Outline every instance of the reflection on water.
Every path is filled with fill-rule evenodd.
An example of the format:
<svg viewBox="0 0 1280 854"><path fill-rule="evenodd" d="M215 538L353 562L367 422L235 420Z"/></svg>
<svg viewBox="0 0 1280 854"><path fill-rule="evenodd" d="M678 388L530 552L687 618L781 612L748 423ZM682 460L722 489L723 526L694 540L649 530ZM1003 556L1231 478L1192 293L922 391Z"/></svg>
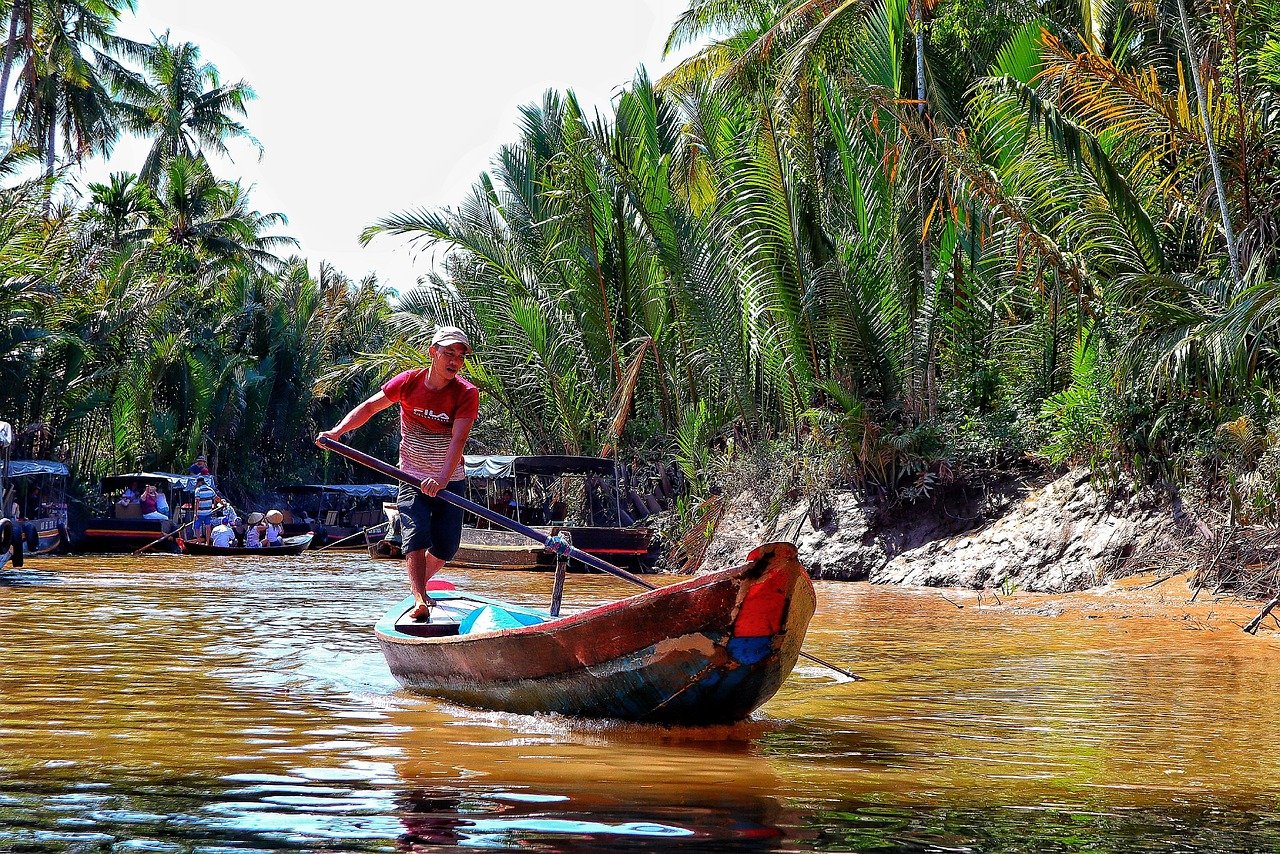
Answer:
<svg viewBox="0 0 1280 854"><path fill-rule="evenodd" d="M404 693L388 675L370 629L383 606L401 595L401 566L324 553L289 559L207 562L172 556L35 560L0 580L0 851L419 851L481 847L550 851L737 850L1248 851L1280 847L1280 790L1267 749L1278 722L1270 690L1278 652L1273 640L1243 636L1236 624L1249 616L1222 605L1185 606L1185 598L1125 607L1119 596L1065 613L1053 602L954 603L930 593L823 583L808 649L869 677L860 683L832 680L816 665L803 666L753 721L724 729L678 730L473 711ZM454 580L524 604L545 604L551 578L534 574L456 574ZM583 607L631 592L608 578L572 576L566 599Z"/></svg>

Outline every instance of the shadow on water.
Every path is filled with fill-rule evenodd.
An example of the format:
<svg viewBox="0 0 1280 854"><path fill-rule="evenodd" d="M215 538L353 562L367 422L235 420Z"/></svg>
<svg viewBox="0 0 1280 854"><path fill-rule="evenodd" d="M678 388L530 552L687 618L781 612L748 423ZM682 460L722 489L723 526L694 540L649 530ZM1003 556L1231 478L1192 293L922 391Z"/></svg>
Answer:
<svg viewBox="0 0 1280 854"><path fill-rule="evenodd" d="M811 850L873 852L1045 852L1049 854L1126 854L1130 852L1252 852L1275 849L1280 842L1280 830L1273 817L1261 812L1218 806L1173 805L1156 809L1113 809L1096 812L1051 805L977 809L961 807L911 808L866 804L827 805L808 814L794 836L805 839Z"/></svg>
<svg viewBox="0 0 1280 854"><path fill-rule="evenodd" d="M17 570L11 566L0 568L0 588L11 588L42 586L58 584L61 580L57 574L49 572L43 572L29 565Z"/></svg>
<svg viewBox="0 0 1280 854"><path fill-rule="evenodd" d="M1155 809L1102 807L1093 810L1050 804L981 808L947 805L906 807L868 802L811 802L728 791L718 796L703 791L683 802L653 803L644 791L570 795L475 785L406 788L368 780L319 780L293 775L245 774L218 778L122 775L110 781L80 782L52 770L45 775L0 781L0 850L33 854L100 851L290 852L294 851L407 852L486 849L555 852L611 852L674 850L742 852L792 850L879 852L1115 852L1255 852L1280 846L1280 827L1263 804L1257 810L1180 803Z"/></svg>

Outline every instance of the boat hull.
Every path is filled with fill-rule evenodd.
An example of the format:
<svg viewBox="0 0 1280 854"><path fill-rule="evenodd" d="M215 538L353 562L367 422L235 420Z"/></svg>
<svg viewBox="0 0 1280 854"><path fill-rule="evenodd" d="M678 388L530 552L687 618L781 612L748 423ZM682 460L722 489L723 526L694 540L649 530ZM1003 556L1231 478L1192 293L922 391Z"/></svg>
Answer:
<svg viewBox="0 0 1280 854"><path fill-rule="evenodd" d="M38 537L38 547L35 551L27 552L27 556L41 556L55 554L63 550L67 544L64 539L64 529L57 524L43 526L37 533Z"/></svg>
<svg viewBox="0 0 1280 854"><path fill-rule="evenodd" d="M301 555L309 546L313 535L307 534L302 536L287 538L284 545L277 547L246 548L242 547L222 547L194 542L180 541L180 547L183 553L193 556L247 557L294 556Z"/></svg>
<svg viewBox="0 0 1280 854"><path fill-rule="evenodd" d="M166 520L123 519L95 518L90 519L83 533L75 540L75 551L90 553L130 553L163 537L177 526ZM171 543L161 543L157 550L172 551L174 547Z"/></svg>
<svg viewBox="0 0 1280 854"><path fill-rule="evenodd" d="M392 674L409 689L476 707L519 713L557 713L572 716L691 726L733 723L748 716L775 693L796 663L815 604L813 586L790 543L772 543L756 549L745 566L684 581L611 604L533 626L477 635L415 637L401 616L411 602L396 607L377 626L377 635ZM457 593L432 593L433 599L458 599Z"/></svg>
<svg viewBox="0 0 1280 854"><path fill-rule="evenodd" d="M554 554L519 533L497 529L468 528L463 529L460 547L448 566L469 569L491 569L511 571L554 571L556 558ZM605 560L626 565L637 571L645 571L646 566L642 560L650 551L652 534L648 529L602 528L572 528L557 526L533 529L548 535L567 533L574 547ZM403 553L397 548L373 544L368 547L371 557L378 559L403 559ZM574 572L595 572L589 567L571 558L568 568Z"/></svg>

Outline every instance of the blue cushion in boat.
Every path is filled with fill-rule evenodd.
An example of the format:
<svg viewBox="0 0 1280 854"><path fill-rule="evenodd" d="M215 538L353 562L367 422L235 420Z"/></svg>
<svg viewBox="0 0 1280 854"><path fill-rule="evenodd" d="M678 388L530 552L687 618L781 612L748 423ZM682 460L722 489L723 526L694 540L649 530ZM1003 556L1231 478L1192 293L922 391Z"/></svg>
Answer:
<svg viewBox="0 0 1280 854"><path fill-rule="evenodd" d="M545 622L547 618L531 613L511 610L495 605L486 605L470 612L462 621L459 627L459 634L467 634L500 631Z"/></svg>

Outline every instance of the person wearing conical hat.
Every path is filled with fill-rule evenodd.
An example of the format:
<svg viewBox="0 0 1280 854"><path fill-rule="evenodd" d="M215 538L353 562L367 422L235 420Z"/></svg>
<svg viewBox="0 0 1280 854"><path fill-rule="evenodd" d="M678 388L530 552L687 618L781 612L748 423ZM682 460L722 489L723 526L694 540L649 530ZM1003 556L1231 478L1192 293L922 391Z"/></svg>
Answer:
<svg viewBox="0 0 1280 854"><path fill-rule="evenodd" d="M464 449L479 408L479 390L459 374L472 348L464 330L454 326L437 327L429 349L430 367L406 371L389 380L380 391L351 411L336 426L317 437L339 441L345 433L362 427L374 415L398 402L400 409L401 440L399 466L422 480L417 487L401 486L398 501L408 573L415 604L410 616L418 620L429 620L431 604L427 592L427 581L455 556L460 544L463 519L462 510L435 496L443 489L459 493L465 488Z"/></svg>
<svg viewBox="0 0 1280 854"><path fill-rule="evenodd" d="M244 536L245 548L260 548L262 544L262 534L265 530L265 528L260 531L259 525L265 525L264 515L259 512L252 512L246 520L246 526Z"/></svg>
<svg viewBox="0 0 1280 854"><path fill-rule="evenodd" d="M266 545L270 547L278 547L283 545L283 514L278 510L272 509L265 514L266 528Z"/></svg>

